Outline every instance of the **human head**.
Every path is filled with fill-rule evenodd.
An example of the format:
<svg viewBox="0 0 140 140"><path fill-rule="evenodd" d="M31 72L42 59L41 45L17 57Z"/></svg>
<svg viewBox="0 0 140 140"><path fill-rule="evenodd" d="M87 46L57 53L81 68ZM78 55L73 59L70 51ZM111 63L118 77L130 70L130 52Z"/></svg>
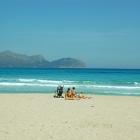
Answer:
<svg viewBox="0 0 140 140"><path fill-rule="evenodd" d="M72 87L73 90L75 90L75 87Z"/></svg>
<svg viewBox="0 0 140 140"><path fill-rule="evenodd" d="M66 90L69 91L71 89L69 88Z"/></svg>

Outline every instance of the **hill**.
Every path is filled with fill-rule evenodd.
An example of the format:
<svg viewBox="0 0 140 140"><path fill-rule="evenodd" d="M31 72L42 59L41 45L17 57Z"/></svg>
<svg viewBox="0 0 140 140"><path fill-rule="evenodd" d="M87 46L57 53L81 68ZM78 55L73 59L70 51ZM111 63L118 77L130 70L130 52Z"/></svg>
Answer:
<svg viewBox="0 0 140 140"><path fill-rule="evenodd" d="M86 67L86 64L80 60L79 60L72 58L62 58L51 62L50 65L50 67L55 67L59 68L57 67L62 68L66 68L64 67L69 68L79 68Z"/></svg>
<svg viewBox="0 0 140 140"><path fill-rule="evenodd" d="M64 58L53 61L49 61L45 59L42 55L36 55L30 56L23 54L16 53L11 51L3 51L5 52L0 52L0 68L81 68L86 66L86 64L80 60L79 60L72 58Z"/></svg>

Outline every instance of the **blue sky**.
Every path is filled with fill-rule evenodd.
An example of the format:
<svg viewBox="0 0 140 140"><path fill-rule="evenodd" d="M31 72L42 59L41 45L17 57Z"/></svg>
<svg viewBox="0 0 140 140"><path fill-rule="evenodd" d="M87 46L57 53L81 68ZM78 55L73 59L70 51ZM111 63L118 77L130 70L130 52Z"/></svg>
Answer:
<svg viewBox="0 0 140 140"><path fill-rule="evenodd" d="M39 54L43 54L47 60L52 60L64 57L71 57L83 60L91 67L98 68L140 68L140 7L140 0L0 0L0 51L9 50L30 55Z"/></svg>

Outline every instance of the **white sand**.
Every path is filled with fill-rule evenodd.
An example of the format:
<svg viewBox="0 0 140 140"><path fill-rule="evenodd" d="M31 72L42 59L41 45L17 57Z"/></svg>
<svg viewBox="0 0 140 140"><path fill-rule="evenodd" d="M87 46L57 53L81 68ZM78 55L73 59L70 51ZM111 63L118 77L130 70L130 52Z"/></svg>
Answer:
<svg viewBox="0 0 140 140"><path fill-rule="evenodd" d="M0 97L0 140L140 140L140 97L104 96L95 96L91 99L80 100L76 101L70 100L65 101L64 99L53 99L52 95L34 94L12 94L14 95L6 94L1 94Z"/></svg>

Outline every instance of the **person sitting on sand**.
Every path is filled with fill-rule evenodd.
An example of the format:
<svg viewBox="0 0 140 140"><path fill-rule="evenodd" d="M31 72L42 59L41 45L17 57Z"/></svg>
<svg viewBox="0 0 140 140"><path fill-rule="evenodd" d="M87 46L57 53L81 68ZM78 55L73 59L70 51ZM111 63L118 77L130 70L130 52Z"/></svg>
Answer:
<svg viewBox="0 0 140 140"><path fill-rule="evenodd" d="M77 100L81 99L77 97L79 96L76 95L75 87L74 86L71 90L69 87L65 95L65 99L68 100Z"/></svg>
<svg viewBox="0 0 140 140"><path fill-rule="evenodd" d="M56 92L58 94L53 96L56 98L65 98L62 96L63 92L63 88L65 87L61 86L58 86Z"/></svg>
<svg viewBox="0 0 140 140"><path fill-rule="evenodd" d="M71 92L72 97L75 98L77 97L76 92L76 91L75 87L72 87Z"/></svg>
<svg viewBox="0 0 140 140"><path fill-rule="evenodd" d="M65 99L71 99L72 97L71 90L72 89L68 88L65 94Z"/></svg>
<svg viewBox="0 0 140 140"><path fill-rule="evenodd" d="M93 97L88 97L83 94L83 92L80 92L80 94L76 96L81 99L89 99Z"/></svg>
<svg viewBox="0 0 140 140"><path fill-rule="evenodd" d="M78 96L76 93L75 87L74 86L71 90L69 87L65 95L65 99L68 100L74 100L85 99L89 99L92 97L88 97L84 95L83 95L82 91Z"/></svg>
<svg viewBox="0 0 140 140"><path fill-rule="evenodd" d="M68 88L66 93L65 94L65 99L68 100L75 100L79 98L76 98L75 94L71 92L73 91L69 88Z"/></svg>

